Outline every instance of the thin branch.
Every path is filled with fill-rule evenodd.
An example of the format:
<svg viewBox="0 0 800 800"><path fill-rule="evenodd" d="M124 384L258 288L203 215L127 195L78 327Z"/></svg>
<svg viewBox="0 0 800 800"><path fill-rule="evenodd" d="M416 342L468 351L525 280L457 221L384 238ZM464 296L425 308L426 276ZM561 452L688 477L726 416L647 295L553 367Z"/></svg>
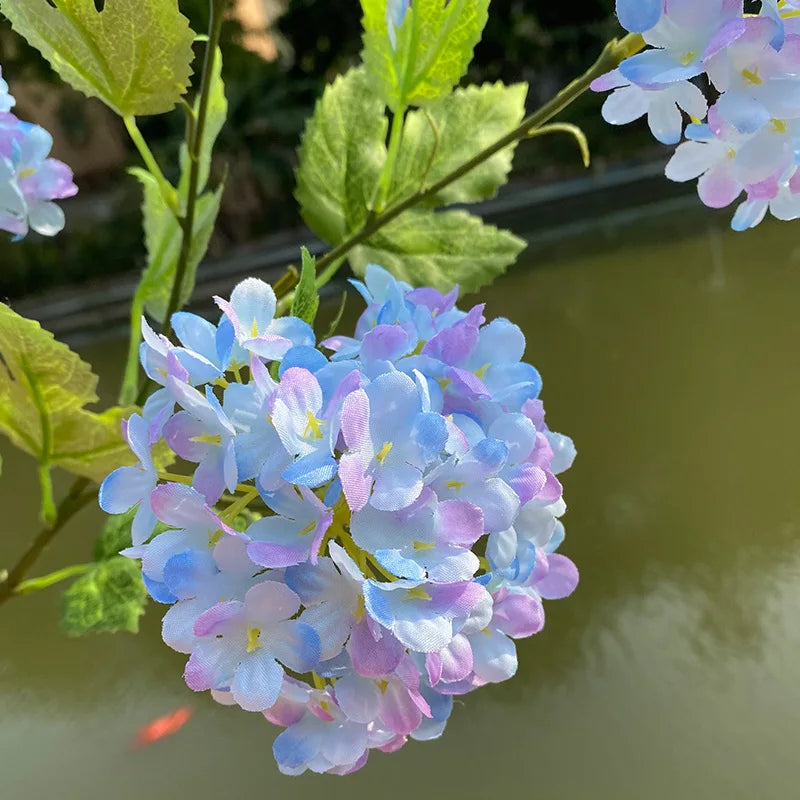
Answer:
<svg viewBox="0 0 800 800"><path fill-rule="evenodd" d="M519 126L427 188L420 190L383 212L370 218L360 230L317 260L317 269L320 273L333 263L344 257L355 247L368 239L407 210L432 197L507 147L525 138L552 119L588 90L594 80L618 67L623 60L641 50L645 44L640 34L630 34L619 40L615 39L609 42L596 62L580 77L561 90L554 98L524 120Z"/></svg>
<svg viewBox="0 0 800 800"><path fill-rule="evenodd" d="M60 503L55 521L42 529L25 552L3 579L0 574L0 606L17 593L18 588L23 582L33 566L50 543L70 520L96 496L96 491L86 491L92 482L86 478L81 478L75 481L64 500Z"/></svg>

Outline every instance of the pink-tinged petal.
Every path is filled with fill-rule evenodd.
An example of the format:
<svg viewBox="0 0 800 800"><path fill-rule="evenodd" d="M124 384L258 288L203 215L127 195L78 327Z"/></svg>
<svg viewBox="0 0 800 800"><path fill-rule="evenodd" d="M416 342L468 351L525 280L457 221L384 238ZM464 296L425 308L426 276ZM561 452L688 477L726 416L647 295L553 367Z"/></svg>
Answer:
<svg viewBox="0 0 800 800"><path fill-rule="evenodd" d="M276 569L297 565L309 561L309 553L308 548L301 545L294 546L262 541L254 541L247 544L247 554L254 563L260 566Z"/></svg>
<svg viewBox="0 0 800 800"><path fill-rule="evenodd" d="M449 645L440 652L441 667L440 679L446 683L453 683L464 679L473 671L473 661L472 648L467 637L459 634L453 638Z"/></svg>
<svg viewBox="0 0 800 800"><path fill-rule="evenodd" d="M591 90L595 92L603 92L630 85L630 82L616 69L594 80L590 86Z"/></svg>
<svg viewBox="0 0 800 800"><path fill-rule="evenodd" d="M507 635L513 638L524 638L540 632L544 626L545 618L544 609L540 600L527 594L502 590L495 597L493 625Z"/></svg>
<svg viewBox="0 0 800 800"><path fill-rule="evenodd" d="M383 636L377 640L371 632L366 616L353 627L348 646L348 651L351 657L355 671L362 676L370 678L375 678L390 674L395 670L405 654L405 649L397 639L386 630L382 630Z"/></svg>
<svg viewBox="0 0 800 800"><path fill-rule="evenodd" d="M370 415L370 402L366 390L358 389L348 395L342 404L341 421L341 430L347 447L351 450L371 449L370 429L369 425Z"/></svg>
<svg viewBox="0 0 800 800"><path fill-rule="evenodd" d="M193 488L180 483L167 483L159 486L153 491L150 497L151 506L159 519L168 525L183 529L213 529L215 516L207 505L203 496Z"/></svg>
<svg viewBox="0 0 800 800"><path fill-rule="evenodd" d="M379 716L384 725L391 731L402 736L412 733L420 724L422 720L422 713L411 697L409 691L401 682L394 680L389 682L381 698Z"/></svg>
<svg viewBox="0 0 800 800"><path fill-rule="evenodd" d="M244 619L244 604L239 601L226 601L213 606L200 615L196 620L194 626L194 634L199 637L215 636L230 630L234 627L243 625Z"/></svg>
<svg viewBox="0 0 800 800"><path fill-rule="evenodd" d="M342 454L339 465L339 476L344 494L351 512L356 513L362 510L367 503L373 486L373 478L367 474L365 460L362 454L357 452Z"/></svg>
<svg viewBox="0 0 800 800"><path fill-rule="evenodd" d="M558 554L549 554L547 558L549 568L546 576L535 584L536 591L545 599L552 600L565 598L573 593L579 582L579 574L576 566L569 558Z"/></svg>
<svg viewBox="0 0 800 800"><path fill-rule="evenodd" d="M297 613L300 607L300 599L297 594L283 584L273 581L266 581L251 588L247 593L245 600L247 619L255 625L259 624L265 626L285 620Z"/></svg>
<svg viewBox="0 0 800 800"><path fill-rule="evenodd" d="M440 503L438 507L439 519L438 540L449 544L470 547L484 534L483 513L480 508L466 501L448 500Z"/></svg>
<svg viewBox="0 0 800 800"><path fill-rule="evenodd" d="M415 346L416 342L400 325L378 325L365 335L361 344L360 353L361 357L367 361L376 360L394 361L406 354Z"/></svg>
<svg viewBox="0 0 800 800"><path fill-rule="evenodd" d="M435 652L426 654L425 659L425 666L429 682L431 686L436 686L442 678L442 668L443 670L442 658L440 652Z"/></svg>

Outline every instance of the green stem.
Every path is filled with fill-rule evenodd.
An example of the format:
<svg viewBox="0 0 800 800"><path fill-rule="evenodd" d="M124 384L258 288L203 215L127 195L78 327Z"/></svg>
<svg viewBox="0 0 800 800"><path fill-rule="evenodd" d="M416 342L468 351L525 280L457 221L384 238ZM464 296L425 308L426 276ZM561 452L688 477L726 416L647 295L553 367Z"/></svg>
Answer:
<svg viewBox="0 0 800 800"><path fill-rule="evenodd" d="M555 97L528 117L516 128L427 188L421 189L383 212L368 219L361 229L317 260L317 270L321 272L334 263L345 257L355 247L368 239L407 210L432 197L507 147L530 135L557 115L587 91L594 80L618 67L623 60L644 48L645 44L640 34L629 34L620 40L614 39L607 44L597 61L580 77L561 90Z"/></svg>
<svg viewBox="0 0 800 800"><path fill-rule="evenodd" d="M162 330L163 335L169 336L172 330L171 317L178 309L181 303L181 295L186 272L188 268L194 236L194 230L198 196L200 173L200 155L206 127L214 67L224 16L225 0L210 0L209 38L207 43L201 77L200 98L196 122L193 127L194 136L192 141L187 142L190 159L190 170L186 212L182 219L183 236L173 284Z"/></svg>
<svg viewBox="0 0 800 800"><path fill-rule="evenodd" d="M125 116L123 120L130 137L137 149L148 170L156 180L158 184L165 202L176 217L180 217L180 209L178 203L177 194L174 188L166 179L146 141L140 131L133 116Z"/></svg>
<svg viewBox="0 0 800 800"><path fill-rule="evenodd" d="M130 328L128 352L121 390L120 389L119 401L120 405L128 405L138 401L137 395L139 380L139 347L141 339L140 331L141 325L141 318L144 311L144 306L137 290L132 300L130 312Z"/></svg>
<svg viewBox="0 0 800 800"><path fill-rule="evenodd" d="M42 590L67 579L84 574L94 565L90 563L73 565L36 578L28 579L19 583L15 590L15 594L19 595L30 594Z"/></svg>
<svg viewBox="0 0 800 800"><path fill-rule="evenodd" d="M37 535L31 544L18 561L4 577L0 576L0 606L16 594L18 589L35 563L50 543L69 521L96 496L96 491L86 491L92 482L86 478L80 478L74 482L67 495L58 507L55 520L52 525L45 526Z"/></svg>
<svg viewBox="0 0 800 800"><path fill-rule="evenodd" d="M403 107L394 112L390 134L387 157L379 180L377 197L374 206L376 213L383 211L385 202L390 190L394 175L394 171L402 140L406 109Z"/></svg>

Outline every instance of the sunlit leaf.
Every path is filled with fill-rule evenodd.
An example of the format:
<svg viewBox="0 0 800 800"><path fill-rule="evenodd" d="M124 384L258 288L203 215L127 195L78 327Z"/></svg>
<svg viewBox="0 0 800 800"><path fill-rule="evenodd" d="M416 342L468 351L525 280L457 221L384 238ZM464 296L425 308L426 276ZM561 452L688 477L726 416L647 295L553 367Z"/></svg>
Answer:
<svg viewBox="0 0 800 800"><path fill-rule="evenodd" d="M449 211L436 213L423 209L415 209L404 213L367 241L352 251L350 261L354 271L362 276L367 264L374 263L383 266L397 278L418 286L431 286L443 291L449 291L455 284L459 284L463 292L472 292L490 283L505 271L525 247L525 242L511 233L483 223L480 219L463 211Z"/></svg>
<svg viewBox="0 0 800 800"><path fill-rule="evenodd" d="M393 109L409 106L422 106L447 94L466 72L487 21L489 0L415 0L392 41L386 15L387 0L362 0L364 36L363 59L372 82L388 106Z"/></svg>
<svg viewBox="0 0 800 800"><path fill-rule="evenodd" d="M302 258L302 264L299 282L296 288L291 309L291 315L299 318L313 326L319 307L320 302L318 290L316 286L316 260L304 246L301 250Z"/></svg>
<svg viewBox="0 0 800 800"><path fill-rule="evenodd" d="M186 18L180 13L177 0L105 0L103 11L98 11L94 0L0 0L0 9L10 20L15 30L40 51L64 80L87 95L99 98L122 116L158 114L170 111L187 89L191 73L193 33Z"/></svg>
<svg viewBox="0 0 800 800"><path fill-rule="evenodd" d="M97 401L96 388L98 379L88 364L34 321L20 316L4 304L0 304L0 429L18 447L31 454L45 467L60 467L94 480L100 480L115 467L133 462L134 458L121 435L120 420L133 412L135 408L113 408L101 414L86 410L84 406Z"/></svg>
<svg viewBox="0 0 800 800"><path fill-rule="evenodd" d="M527 84L507 86L499 82L459 89L423 110L412 111L406 117L401 149L395 166L390 194L391 202L399 201L421 189L433 185L518 126L524 117ZM507 147L444 188L426 201L429 206L476 202L493 197L506 181L512 165L516 144Z"/></svg>
<svg viewBox="0 0 800 800"><path fill-rule="evenodd" d="M76 580L64 593L62 599L62 625L66 633L75 637L94 632L139 632L139 617L143 614L148 596L142 580L140 564L119 555L96 563L87 573Z"/></svg>
<svg viewBox="0 0 800 800"><path fill-rule="evenodd" d="M328 242L337 243L362 226L366 218L386 155L385 141L387 128L383 102L372 91L362 68L350 70L327 87L305 129L300 147L295 196L300 204L303 218L313 231Z"/></svg>

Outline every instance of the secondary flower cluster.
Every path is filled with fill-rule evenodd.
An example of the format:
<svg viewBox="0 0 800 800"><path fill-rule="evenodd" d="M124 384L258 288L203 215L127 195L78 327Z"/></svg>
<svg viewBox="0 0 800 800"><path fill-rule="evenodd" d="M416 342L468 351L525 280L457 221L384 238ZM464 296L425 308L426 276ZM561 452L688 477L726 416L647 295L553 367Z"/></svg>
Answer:
<svg viewBox="0 0 800 800"><path fill-rule="evenodd" d="M6 82L0 76L0 229L10 232L17 238L23 238L31 228L42 235L54 236L64 228L64 212L52 201L73 196L79 191L73 181L72 171L64 163L48 157L53 143L51 135L41 127L18 119L10 110L16 103Z"/></svg>
<svg viewBox="0 0 800 800"><path fill-rule="evenodd" d="M364 283L354 282L367 304L353 337L335 336L316 347L313 329L295 317L275 318L276 302L271 286L252 278L237 285L229 301L215 298L223 314L218 326L191 314L177 313L172 322L180 347L143 325L142 365L160 386L123 431L140 464L115 470L101 486L100 503L111 514L137 507L128 557L141 559L144 580L153 599L171 605L163 620L163 638L170 647L189 656L184 679L196 691L209 690L217 701L260 713L283 729L273 749L280 771L348 773L363 767L370 750L395 751L411 737L422 741L441 735L457 695L512 677L517 668L516 639L536 634L545 625L542 600L567 597L577 585L578 572L570 560L554 552L564 539L562 487L555 475L570 466L575 454L571 440L546 428L537 370L522 361L526 343L519 327L502 318L485 325L482 304L465 313L456 307L457 289L447 295L398 282L380 267L369 266ZM184 462L196 466L190 479L158 471L152 449L162 440ZM233 528L245 508L253 521ZM153 536L157 520L170 529Z"/></svg>
<svg viewBox="0 0 800 800"><path fill-rule="evenodd" d="M652 48L624 60L618 69L593 82L594 91L614 90L603 106L603 117L612 124L625 124L646 115L654 136L665 145L681 142L685 112L691 120L685 131L686 138L666 167L666 177L680 182L698 179L698 192L703 203L713 208L724 208L746 193L731 222L734 230L745 230L759 224L769 211L780 220L800 218L800 0L763 0L759 15L744 14L742 0L617 0L617 13L624 27L633 32L640 32ZM709 86L712 106L699 86Z"/></svg>

